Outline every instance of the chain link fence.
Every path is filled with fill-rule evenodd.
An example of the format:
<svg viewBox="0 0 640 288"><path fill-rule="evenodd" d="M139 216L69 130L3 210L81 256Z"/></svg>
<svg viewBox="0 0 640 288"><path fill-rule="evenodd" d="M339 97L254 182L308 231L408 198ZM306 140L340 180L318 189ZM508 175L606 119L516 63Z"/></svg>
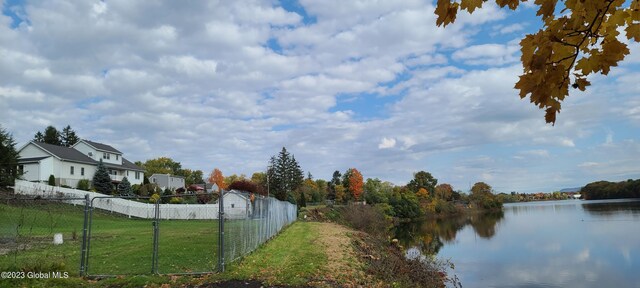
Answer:
<svg viewBox="0 0 640 288"><path fill-rule="evenodd" d="M296 219L297 206L273 198L237 191L225 191L217 203L198 204L202 199L217 198L214 194L188 194L157 197L119 197L22 181L17 181L14 192L6 192L0 195L0 271L65 271L72 275L90 276L154 274L191 274L223 271L226 263L232 262L251 252Z"/></svg>

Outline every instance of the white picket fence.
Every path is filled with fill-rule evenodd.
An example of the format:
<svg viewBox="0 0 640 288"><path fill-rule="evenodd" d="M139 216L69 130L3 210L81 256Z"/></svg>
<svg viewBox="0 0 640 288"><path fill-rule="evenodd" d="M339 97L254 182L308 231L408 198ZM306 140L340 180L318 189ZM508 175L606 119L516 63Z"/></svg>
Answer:
<svg viewBox="0 0 640 288"><path fill-rule="evenodd" d="M39 196L43 198L84 198L87 193L92 200L94 208L100 209L117 213L132 217L148 219L154 218L154 213L155 205L150 203L144 203L115 197L98 193L47 185L43 183L36 183L27 181L17 180L14 186L15 193L24 195L35 196ZM160 204L160 219L218 219L219 204ZM250 210L245 207L228 207L225 203L225 219L243 219L249 217ZM84 205L84 200L78 199L72 200L63 200L69 204Z"/></svg>

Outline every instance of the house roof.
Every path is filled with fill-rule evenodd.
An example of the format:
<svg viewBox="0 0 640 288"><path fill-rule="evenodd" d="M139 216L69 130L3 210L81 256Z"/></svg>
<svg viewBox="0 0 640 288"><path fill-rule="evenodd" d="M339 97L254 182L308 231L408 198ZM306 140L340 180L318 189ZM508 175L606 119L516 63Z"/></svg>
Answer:
<svg viewBox="0 0 640 288"><path fill-rule="evenodd" d="M113 168L121 169L125 168L129 170L140 171L144 172L144 170L133 163L129 161L123 157L122 159L123 164L121 165L111 163L103 162L103 163L106 167ZM96 163L97 165L97 161L93 161Z"/></svg>
<svg viewBox="0 0 640 288"><path fill-rule="evenodd" d="M85 155L81 152L75 149L67 147L54 145L41 142L31 141L31 143L40 148L62 160L83 163L91 164L95 164L97 162L89 157Z"/></svg>
<svg viewBox="0 0 640 288"><path fill-rule="evenodd" d="M120 154L122 154L123 153L109 145L104 144L83 139L80 141L84 141L87 144L98 150L115 153Z"/></svg>
<svg viewBox="0 0 640 288"><path fill-rule="evenodd" d="M155 173L151 175L150 178L156 176L166 176L176 178L180 178L184 179L185 177L183 176L167 174Z"/></svg>
<svg viewBox="0 0 640 288"><path fill-rule="evenodd" d="M28 144L32 144L40 148L46 152L65 161L81 163L93 165L98 165L98 162L79 151L73 148L49 144L41 142L32 141ZM128 160L122 157L122 165L103 162L106 167L121 169L125 169L144 172L144 170ZM32 158L20 158L17 163L33 163L49 157L34 157Z"/></svg>
<svg viewBox="0 0 640 288"><path fill-rule="evenodd" d="M41 160L44 159L48 158L51 156L46 156L44 157L40 157L22 158L18 159L18 163L21 164L36 163Z"/></svg>

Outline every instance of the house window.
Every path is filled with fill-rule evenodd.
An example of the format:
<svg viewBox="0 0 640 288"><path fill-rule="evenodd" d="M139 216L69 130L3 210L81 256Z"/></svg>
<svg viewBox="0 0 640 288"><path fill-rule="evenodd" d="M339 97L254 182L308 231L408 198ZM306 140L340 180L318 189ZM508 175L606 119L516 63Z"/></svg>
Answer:
<svg viewBox="0 0 640 288"><path fill-rule="evenodd" d="M136 172L135 175L135 179L140 179L140 172Z"/></svg>
<svg viewBox="0 0 640 288"><path fill-rule="evenodd" d="M70 166L70 175L74 175L74 166Z"/></svg>
<svg viewBox="0 0 640 288"><path fill-rule="evenodd" d="M103 153L103 159L107 159L107 153Z"/></svg>
<svg viewBox="0 0 640 288"><path fill-rule="evenodd" d="M107 153L107 159L110 159L110 155L111 154Z"/></svg>
<svg viewBox="0 0 640 288"><path fill-rule="evenodd" d="M19 164L18 169L19 174L24 174L24 165L20 165Z"/></svg>
<svg viewBox="0 0 640 288"><path fill-rule="evenodd" d="M235 204L231 204L231 208L234 208L235 206Z"/></svg>
<svg viewBox="0 0 640 288"><path fill-rule="evenodd" d="M114 155L116 156L116 160L119 160L119 155Z"/></svg>
<svg viewBox="0 0 640 288"><path fill-rule="evenodd" d="M81 167L81 176L84 176L84 171L85 171L84 167Z"/></svg>
<svg viewBox="0 0 640 288"><path fill-rule="evenodd" d="M129 171L126 171L126 175L129 176Z"/></svg>

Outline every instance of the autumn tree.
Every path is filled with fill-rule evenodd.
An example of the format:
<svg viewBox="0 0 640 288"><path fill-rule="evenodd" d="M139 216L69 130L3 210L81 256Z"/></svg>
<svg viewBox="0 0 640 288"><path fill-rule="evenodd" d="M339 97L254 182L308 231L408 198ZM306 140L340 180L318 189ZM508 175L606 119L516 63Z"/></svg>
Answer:
<svg viewBox="0 0 640 288"><path fill-rule="evenodd" d="M222 191L222 190L226 189L226 185L224 179L225 179L222 173L218 168L214 168L214 169L210 174L208 179L208 183L215 184L218 186L218 192Z"/></svg>
<svg viewBox="0 0 640 288"><path fill-rule="evenodd" d="M360 197L363 191L363 177L361 173L355 168L352 168L349 174L350 174L348 180L349 184L348 189L352 196L355 201L360 201Z"/></svg>
<svg viewBox="0 0 640 288"><path fill-rule="evenodd" d="M440 184L435 187L435 196L440 199L447 200L447 201L452 200L453 196L453 192L454 192L452 187L450 184L442 183L444 184Z"/></svg>
<svg viewBox="0 0 640 288"><path fill-rule="evenodd" d="M418 189L418 192L416 192L416 196L420 199L425 199L429 197L429 191L428 193L427 189L421 187L421 188Z"/></svg>
<svg viewBox="0 0 640 288"><path fill-rule="evenodd" d="M435 187L437 184L437 179L432 176L429 172L421 171L415 173L413 178L407 185L408 188L416 194L420 188L424 188L428 191L430 195L434 194Z"/></svg>
<svg viewBox="0 0 640 288"><path fill-rule="evenodd" d="M545 119L547 123L555 123L557 114L561 109L561 102L569 95L569 86L584 91L590 84L586 77L593 73L606 74L630 53L627 45L619 40L622 30L627 39L640 42L640 0L535 0L534 5L538 6L537 16L541 16L544 26L536 33L526 35L521 41L521 60L524 70L515 86L519 91L520 99L529 96L530 101L542 109L546 109ZM458 10L465 10L470 13L482 7L486 0L438 0L435 12L437 16L436 24L445 26L455 21ZM507 6L514 11L524 0L495 0L500 7Z"/></svg>
<svg viewBox="0 0 640 288"><path fill-rule="evenodd" d="M236 190L248 192L253 193L258 193L258 186L254 183L253 182L246 179L242 179L232 182L228 187L228 189L232 190Z"/></svg>
<svg viewBox="0 0 640 288"><path fill-rule="evenodd" d="M478 182L474 184L471 189L471 195L482 195L491 194L492 188L491 186L484 182Z"/></svg>
<svg viewBox="0 0 640 288"><path fill-rule="evenodd" d="M224 178L226 179L224 180L226 187L229 187L233 182L240 181L246 181L248 180L245 174L237 175L238 174L233 174Z"/></svg>
<svg viewBox="0 0 640 288"><path fill-rule="evenodd" d="M338 203L344 203L346 195L346 193L345 189L343 185L337 185L333 188L335 189L335 202Z"/></svg>
<svg viewBox="0 0 640 288"><path fill-rule="evenodd" d="M484 182L477 182L472 186L471 191L470 200L476 204L479 208L488 209L486 210L501 209L502 207L502 203L499 198L493 195L491 186Z"/></svg>

